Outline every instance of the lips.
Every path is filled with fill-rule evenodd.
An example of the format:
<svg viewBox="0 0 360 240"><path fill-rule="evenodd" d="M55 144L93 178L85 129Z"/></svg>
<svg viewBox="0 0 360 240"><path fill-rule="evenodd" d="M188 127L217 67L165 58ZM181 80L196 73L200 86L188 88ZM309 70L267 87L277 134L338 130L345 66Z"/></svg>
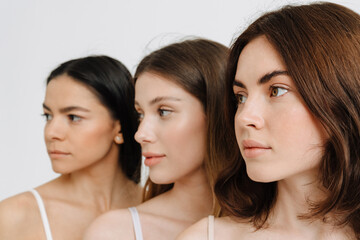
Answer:
<svg viewBox="0 0 360 240"><path fill-rule="evenodd" d="M144 164L149 167L153 166L159 163L165 156L165 154L160 154L148 152L142 154L145 158Z"/></svg>
<svg viewBox="0 0 360 240"><path fill-rule="evenodd" d="M57 150L51 150L49 151L48 152L48 153L51 159L60 159L68 156L69 155L71 154L69 152L65 152Z"/></svg>
<svg viewBox="0 0 360 240"><path fill-rule="evenodd" d="M243 151L242 153L245 158L255 158L266 153L271 150L271 147L265 145L258 142L254 140L244 140L243 142L242 140Z"/></svg>

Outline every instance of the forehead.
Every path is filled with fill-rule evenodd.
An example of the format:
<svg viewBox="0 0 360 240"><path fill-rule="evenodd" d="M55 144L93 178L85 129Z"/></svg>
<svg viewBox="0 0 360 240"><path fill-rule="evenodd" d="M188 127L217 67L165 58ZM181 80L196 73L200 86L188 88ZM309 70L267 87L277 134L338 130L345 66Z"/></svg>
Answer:
<svg viewBox="0 0 360 240"><path fill-rule="evenodd" d="M78 103L76 104L83 103L96 103L100 104L100 102L94 91L84 84L73 79L73 78L66 75L61 75L56 77L49 82L46 88L45 102L51 102L55 101L59 104L65 104L63 105Z"/></svg>
<svg viewBox="0 0 360 240"><path fill-rule="evenodd" d="M250 41L246 46L245 46L240 55L238 61L235 79L242 81L246 81L247 79L260 78L264 75L269 73L275 70L280 71L285 71L286 67L280 54L267 39L265 36L260 36Z"/></svg>
<svg viewBox="0 0 360 240"><path fill-rule="evenodd" d="M187 91L180 85L168 78L154 73L149 72L145 72L139 76L135 84L135 99L140 99L151 98L159 96L175 96L185 98L192 97L196 98Z"/></svg>

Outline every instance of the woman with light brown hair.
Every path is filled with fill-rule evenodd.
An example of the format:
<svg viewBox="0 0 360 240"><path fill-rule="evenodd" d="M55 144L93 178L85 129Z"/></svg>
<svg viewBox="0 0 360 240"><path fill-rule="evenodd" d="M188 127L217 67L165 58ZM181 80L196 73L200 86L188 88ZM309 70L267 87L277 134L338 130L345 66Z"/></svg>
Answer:
<svg viewBox="0 0 360 240"><path fill-rule="evenodd" d="M135 107L138 112L140 123L134 138L142 145L142 153L145 158L145 163L149 168L149 179L145 186L145 202L134 208L112 211L96 220L88 230L85 239L157 239L175 239L179 233L197 221L213 212L215 207L212 189L213 183L209 180L214 179L223 162L237 150L235 138L230 127L224 129L225 121L223 115L226 63L228 55L228 48L218 43L204 39L194 39L172 44L158 50L145 57L140 63L135 74Z"/></svg>
<svg viewBox="0 0 360 240"><path fill-rule="evenodd" d="M230 122L235 123L235 132L241 155L232 159L216 181L215 192L224 213L224 217L213 220L204 219L186 231L179 239L360 239L360 54L360 16L348 8L332 3L314 3L309 5L287 6L262 16L253 23L236 39L231 49L227 81L227 110Z"/></svg>

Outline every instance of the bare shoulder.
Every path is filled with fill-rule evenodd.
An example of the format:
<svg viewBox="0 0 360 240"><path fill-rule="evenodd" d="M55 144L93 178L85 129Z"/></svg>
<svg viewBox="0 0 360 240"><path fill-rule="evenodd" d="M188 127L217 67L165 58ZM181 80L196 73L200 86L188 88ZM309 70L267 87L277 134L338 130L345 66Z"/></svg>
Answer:
<svg viewBox="0 0 360 240"><path fill-rule="evenodd" d="M120 209L116 210L113 210L101 215L94 220L87 229L84 236L84 240L107 239L127 239L131 240L135 237L133 228L131 215L128 209Z"/></svg>
<svg viewBox="0 0 360 240"><path fill-rule="evenodd" d="M15 239L17 235L20 238L20 234L29 233L34 227L40 219L40 215L35 198L30 192L25 192L6 199L0 202L0 239ZM18 230L21 229L21 231Z"/></svg>
<svg viewBox="0 0 360 240"><path fill-rule="evenodd" d="M215 223L215 231L214 229L215 235L215 239L236 239L240 238L251 239L249 238L255 230L251 223L250 223L246 220L234 219L236 218L228 217L219 217L221 218L216 218Z"/></svg>
<svg viewBox="0 0 360 240"><path fill-rule="evenodd" d="M223 217L219 218L215 218L214 223L214 239L239 239L239 237L243 238L248 237L250 233L255 229L250 224L245 221L239 221L229 217ZM208 238L208 218L204 218L187 229L176 239L179 240L196 240L194 239L207 240Z"/></svg>
<svg viewBox="0 0 360 240"><path fill-rule="evenodd" d="M190 240L195 239L200 240L204 240L208 239L207 235L208 223L208 218L204 218L192 225L180 234L176 239L179 240Z"/></svg>

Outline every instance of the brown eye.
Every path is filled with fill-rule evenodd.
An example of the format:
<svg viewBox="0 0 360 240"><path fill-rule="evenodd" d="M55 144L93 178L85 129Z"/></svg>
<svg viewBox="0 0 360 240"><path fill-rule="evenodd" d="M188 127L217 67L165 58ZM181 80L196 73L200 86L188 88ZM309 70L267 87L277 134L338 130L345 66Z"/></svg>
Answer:
<svg viewBox="0 0 360 240"><path fill-rule="evenodd" d="M164 117L170 114L172 111L167 109L161 109L161 107L158 111L160 116L163 117Z"/></svg>
<svg viewBox="0 0 360 240"><path fill-rule="evenodd" d="M278 92L278 88L273 88L271 91L271 96L277 96Z"/></svg>
<svg viewBox="0 0 360 240"><path fill-rule="evenodd" d="M235 94L236 100L237 100L237 104L242 104L246 102L247 98L247 97L241 94Z"/></svg>
<svg viewBox="0 0 360 240"><path fill-rule="evenodd" d="M288 92L288 90L284 88L278 87L272 87L271 90L271 94L270 92L271 97L277 97L281 96L286 93Z"/></svg>

